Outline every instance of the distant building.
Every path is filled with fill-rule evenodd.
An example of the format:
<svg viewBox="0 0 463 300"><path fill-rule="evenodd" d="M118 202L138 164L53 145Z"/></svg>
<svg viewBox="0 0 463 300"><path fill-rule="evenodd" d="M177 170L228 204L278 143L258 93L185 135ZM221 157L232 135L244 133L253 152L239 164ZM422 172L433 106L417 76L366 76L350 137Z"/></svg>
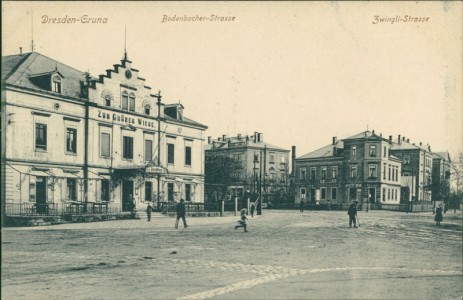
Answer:
<svg viewBox="0 0 463 300"><path fill-rule="evenodd" d="M92 207L106 206L112 211L129 211L131 207L129 196L133 197L137 209L142 209L147 201L175 201L183 198L188 201L199 202L204 201L204 133L206 126L185 117L182 104L166 104L157 101L157 97L146 84L125 54L123 60L97 78L33 51L25 54L2 57L2 207L6 207L6 214L49 212L61 212L84 209L90 213Z"/></svg>
<svg viewBox="0 0 463 300"><path fill-rule="evenodd" d="M450 187L449 183L450 181L451 171L450 162L451 164L450 154L447 152L434 152L433 155L432 178L432 201L443 201L447 202L450 192Z"/></svg>
<svg viewBox="0 0 463 300"><path fill-rule="evenodd" d="M391 154L391 142L381 136L369 131L365 131L343 140L333 137L332 143L317 150L296 158L294 164L294 182L296 189L296 204L302 200L315 204L340 206L350 201L356 200L362 203L381 204L398 204L400 200L401 180L401 164L399 159Z"/></svg>
<svg viewBox="0 0 463 300"><path fill-rule="evenodd" d="M262 195L264 202L272 199L267 199L275 189L287 189L288 181L288 168L289 150L264 142L263 137L263 133L256 132L251 136L243 135L239 134L234 137L228 137L225 135L216 139L208 138L208 142L205 148L206 164L209 157L213 155L223 155L231 158L241 166L240 171L235 174L233 182L227 187L228 191L229 197L239 197L243 196L245 192ZM215 197L210 194L209 197Z"/></svg>

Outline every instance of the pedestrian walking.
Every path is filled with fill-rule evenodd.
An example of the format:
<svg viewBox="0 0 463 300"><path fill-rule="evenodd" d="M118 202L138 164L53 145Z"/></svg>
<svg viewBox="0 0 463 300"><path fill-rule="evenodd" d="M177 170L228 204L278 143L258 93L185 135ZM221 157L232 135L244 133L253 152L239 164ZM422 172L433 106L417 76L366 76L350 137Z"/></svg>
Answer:
<svg viewBox="0 0 463 300"><path fill-rule="evenodd" d="M151 219L151 213L153 209L153 204L150 200L147 205L147 211L146 209L147 215L147 221L149 222Z"/></svg>
<svg viewBox="0 0 463 300"><path fill-rule="evenodd" d="M177 205L176 208L177 216L175 225L175 229L178 229L179 218L180 219L181 217L184 225L184 229L188 227L186 222L185 215L185 210L184 199L180 199L180 201Z"/></svg>
<svg viewBox="0 0 463 300"><path fill-rule="evenodd" d="M239 221L238 222L239 225L237 225L235 226L235 230L240 227L242 227L244 228L244 232L248 232L247 227L246 221L247 219L246 214L246 210L244 207L240 212L241 216Z"/></svg>
<svg viewBox="0 0 463 300"><path fill-rule="evenodd" d="M353 222L354 228L357 228L356 222L357 210L357 205L358 201L356 199L349 207L347 214L349 215L349 227L351 228Z"/></svg>
<svg viewBox="0 0 463 300"><path fill-rule="evenodd" d="M442 212L443 214L442 204L438 204L440 205L436 208L435 216L436 226L441 226L440 222L443 221L443 216Z"/></svg>
<svg viewBox="0 0 463 300"><path fill-rule="evenodd" d="M255 205L253 203L250 208L251 212L251 213L252 219L254 214L255 209Z"/></svg>
<svg viewBox="0 0 463 300"><path fill-rule="evenodd" d="M302 199L300 202L300 212L303 212L304 210L304 202Z"/></svg>

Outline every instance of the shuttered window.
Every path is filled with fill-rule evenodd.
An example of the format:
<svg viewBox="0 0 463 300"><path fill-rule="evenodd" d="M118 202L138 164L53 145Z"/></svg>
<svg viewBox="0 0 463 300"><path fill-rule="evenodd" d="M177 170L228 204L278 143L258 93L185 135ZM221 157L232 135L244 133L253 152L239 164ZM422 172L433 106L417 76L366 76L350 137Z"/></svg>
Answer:
<svg viewBox="0 0 463 300"><path fill-rule="evenodd" d="M133 159L133 139L132 137L124 136L123 139L123 158L128 159Z"/></svg>
<svg viewBox="0 0 463 300"><path fill-rule="evenodd" d="M152 161L152 140L145 140L145 161Z"/></svg>
<svg viewBox="0 0 463 300"><path fill-rule="evenodd" d="M174 153L175 149L174 144L167 144L168 148L168 164L174 164L175 160L174 157Z"/></svg>
<svg viewBox="0 0 463 300"><path fill-rule="evenodd" d="M185 149L185 165L187 166L191 166L191 148L190 146L186 146Z"/></svg>
<svg viewBox="0 0 463 300"><path fill-rule="evenodd" d="M101 133L101 138L100 142L101 146L101 156L108 157L110 156L110 134L106 133Z"/></svg>

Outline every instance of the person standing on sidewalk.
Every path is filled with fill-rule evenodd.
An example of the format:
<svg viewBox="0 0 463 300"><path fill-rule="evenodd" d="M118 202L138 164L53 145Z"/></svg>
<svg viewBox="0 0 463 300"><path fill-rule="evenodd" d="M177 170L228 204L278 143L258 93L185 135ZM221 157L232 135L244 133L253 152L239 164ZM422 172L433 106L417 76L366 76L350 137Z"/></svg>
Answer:
<svg viewBox="0 0 463 300"><path fill-rule="evenodd" d="M151 219L151 213L153 209L153 204L150 200L147 205L147 221L149 222Z"/></svg>
<svg viewBox="0 0 463 300"><path fill-rule="evenodd" d="M435 216L436 226L441 226L440 222L443 221L443 216L442 212L443 214L442 204L438 204L440 205L436 208Z"/></svg>
<svg viewBox="0 0 463 300"><path fill-rule="evenodd" d="M255 205L253 203L250 208L251 212L251 217L253 218L254 213L255 209Z"/></svg>
<svg viewBox="0 0 463 300"><path fill-rule="evenodd" d="M349 227L351 228L353 222L354 228L357 228L356 222L357 210L357 205L358 201L356 199L349 207L347 214L349 215Z"/></svg>
<svg viewBox="0 0 463 300"><path fill-rule="evenodd" d="M304 202L301 198L300 205L300 212L304 212Z"/></svg>
<svg viewBox="0 0 463 300"><path fill-rule="evenodd" d="M188 227L186 222L185 215L185 210L184 199L180 199L180 201L177 205L176 208L177 216L175 225L175 229L179 229L178 228L179 219L182 218L184 226L184 228L186 228Z"/></svg>

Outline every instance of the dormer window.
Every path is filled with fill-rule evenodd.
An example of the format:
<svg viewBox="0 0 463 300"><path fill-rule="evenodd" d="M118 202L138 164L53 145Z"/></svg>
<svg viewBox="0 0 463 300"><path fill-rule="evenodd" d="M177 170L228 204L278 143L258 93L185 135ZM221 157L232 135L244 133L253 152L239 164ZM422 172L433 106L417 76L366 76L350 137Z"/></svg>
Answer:
<svg viewBox="0 0 463 300"><path fill-rule="evenodd" d="M54 75L52 79L52 91L57 93L61 93L61 77L57 75Z"/></svg>
<svg viewBox="0 0 463 300"><path fill-rule="evenodd" d="M148 104L146 104L144 108L144 112L146 115L150 115L150 105Z"/></svg>
<svg viewBox="0 0 463 300"><path fill-rule="evenodd" d="M130 93L129 98L129 111L135 112L135 95L134 93Z"/></svg>

